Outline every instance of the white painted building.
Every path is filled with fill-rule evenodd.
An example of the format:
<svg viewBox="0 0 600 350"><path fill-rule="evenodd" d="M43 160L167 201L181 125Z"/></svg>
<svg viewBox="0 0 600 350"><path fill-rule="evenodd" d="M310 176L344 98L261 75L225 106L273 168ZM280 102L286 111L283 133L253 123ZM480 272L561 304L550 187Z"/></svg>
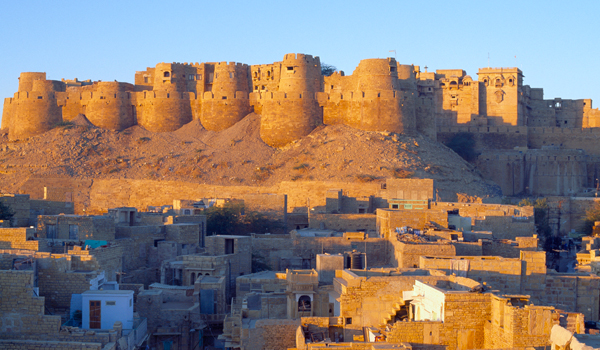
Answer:
<svg viewBox="0 0 600 350"><path fill-rule="evenodd" d="M133 296L134 292L130 290L89 290L81 294L82 300L82 329L112 329L115 322L121 321L124 329L133 329Z"/></svg>

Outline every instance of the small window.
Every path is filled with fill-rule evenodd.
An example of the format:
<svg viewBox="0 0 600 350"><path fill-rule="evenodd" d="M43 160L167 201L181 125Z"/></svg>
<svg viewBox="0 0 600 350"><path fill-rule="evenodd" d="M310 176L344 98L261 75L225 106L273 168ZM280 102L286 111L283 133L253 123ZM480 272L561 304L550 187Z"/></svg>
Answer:
<svg viewBox="0 0 600 350"><path fill-rule="evenodd" d="M397 67L390 67L390 72L395 72L396 68Z"/></svg>
<svg viewBox="0 0 600 350"><path fill-rule="evenodd" d="M146 76L144 76L144 83L148 83L148 77Z"/></svg>
<svg viewBox="0 0 600 350"><path fill-rule="evenodd" d="M235 252L234 245L235 247L234 240L232 239L225 239L225 254L234 254Z"/></svg>
<svg viewBox="0 0 600 350"><path fill-rule="evenodd" d="M393 204L391 205L392 209L399 209L399 204Z"/></svg>
<svg viewBox="0 0 600 350"><path fill-rule="evenodd" d="M258 90L258 86L255 86L254 89L257 90Z"/></svg>
<svg viewBox="0 0 600 350"><path fill-rule="evenodd" d="M294 67L292 66L288 66L287 69L287 71L293 71L294 69Z"/></svg>
<svg viewBox="0 0 600 350"><path fill-rule="evenodd" d="M116 301L106 301L105 304L107 306L114 306L116 305Z"/></svg>
<svg viewBox="0 0 600 350"><path fill-rule="evenodd" d="M197 74L197 75L196 79L199 80L203 79L202 78L202 74Z"/></svg>
<svg viewBox="0 0 600 350"><path fill-rule="evenodd" d="M222 96L222 99L225 100L227 99L227 96Z"/></svg>
<svg viewBox="0 0 600 350"><path fill-rule="evenodd" d="M129 299L129 307L132 307L132 299Z"/></svg>
<svg viewBox="0 0 600 350"><path fill-rule="evenodd" d="M261 87L261 90L265 90L265 86L263 84Z"/></svg>
<svg viewBox="0 0 600 350"><path fill-rule="evenodd" d="M346 320L346 325L351 325L352 323L352 317L347 317Z"/></svg>
<svg viewBox="0 0 600 350"><path fill-rule="evenodd" d="M38 96L37 99L41 99L40 100L44 98L42 96Z"/></svg>
<svg viewBox="0 0 600 350"><path fill-rule="evenodd" d="M163 73L163 77L170 77L170 72L167 71Z"/></svg>
<svg viewBox="0 0 600 350"><path fill-rule="evenodd" d="M233 79L234 77L234 73L232 72L229 73L230 79Z"/></svg>
<svg viewBox="0 0 600 350"><path fill-rule="evenodd" d="M186 77L186 75L184 74L182 76L184 80Z"/></svg>

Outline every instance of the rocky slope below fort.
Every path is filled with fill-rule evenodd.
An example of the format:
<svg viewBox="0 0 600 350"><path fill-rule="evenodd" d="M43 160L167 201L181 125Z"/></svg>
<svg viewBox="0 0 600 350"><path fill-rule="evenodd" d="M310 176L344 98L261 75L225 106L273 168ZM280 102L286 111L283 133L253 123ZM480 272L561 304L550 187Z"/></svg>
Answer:
<svg viewBox="0 0 600 350"><path fill-rule="evenodd" d="M436 180L439 194L442 200L473 200L501 195L499 187L483 180L476 169L446 147L420 135L413 137L399 134L361 131L341 125L319 127L306 137L281 149L272 148L262 141L259 134L260 115L250 114L240 122L221 132L206 131L198 121L194 121L173 132L153 133L140 126L135 126L119 132L96 128L81 115L72 122L21 142L9 142L5 134L0 137L0 189L4 192L19 192L21 185L31 177L61 177L99 179L138 179L173 180L220 185L247 185L251 186L272 185L281 181L306 181L383 182L388 177L407 178L432 178Z"/></svg>

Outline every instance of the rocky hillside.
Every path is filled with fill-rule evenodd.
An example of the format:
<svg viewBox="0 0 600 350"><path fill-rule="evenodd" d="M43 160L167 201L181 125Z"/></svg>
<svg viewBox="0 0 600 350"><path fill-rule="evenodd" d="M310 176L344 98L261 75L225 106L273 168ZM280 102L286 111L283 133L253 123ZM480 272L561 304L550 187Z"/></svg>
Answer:
<svg viewBox="0 0 600 350"><path fill-rule="evenodd" d="M44 134L19 142L9 142L5 132L0 138L0 189L4 192L18 192L22 183L32 176L115 179L121 178L134 179L174 180L221 185L271 185L281 181L309 181L383 182L388 177L407 178L434 178L442 200L466 200L500 195L499 186L483 180L477 170L445 146L419 135L415 137L388 133L367 132L340 125L319 127L308 136L281 149L270 148L259 137L259 115L251 114L232 127L221 132L206 131L196 120L173 132L152 133L139 126L117 132L96 128L81 114L70 124L66 123Z"/></svg>

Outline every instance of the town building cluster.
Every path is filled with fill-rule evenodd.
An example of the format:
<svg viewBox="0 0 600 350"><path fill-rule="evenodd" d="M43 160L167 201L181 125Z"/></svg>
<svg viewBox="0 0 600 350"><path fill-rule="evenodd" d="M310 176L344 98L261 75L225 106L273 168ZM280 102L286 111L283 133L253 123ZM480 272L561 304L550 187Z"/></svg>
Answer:
<svg viewBox="0 0 600 350"><path fill-rule="evenodd" d="M597 349L600 339L596 323L600 318L600 225L594 228L595 236L584 238L575 267L568 263L569 256L575 258L575 248L561 252L561 263L549 267L548 253L542 250L535 228L533 207L498 204L437 202L434 180L389 179L371 197L354 197L344 188L330 188L322 193L322 205L302 209L284 207L268 215L280 224L271 232L231 235L208 232L207 213L221 206L244 203L244 199L206 196L176 198L147 207L106 207L102 215L75 214L81 203L55 199L58 190L64 199L64 188L45 187L43 198L25 194L1 195L0 202L14 212L12 219L0 223L0 349L76 349L105 350L149 348L154 349L416 349L524 349L528 348Z"/></svg>

